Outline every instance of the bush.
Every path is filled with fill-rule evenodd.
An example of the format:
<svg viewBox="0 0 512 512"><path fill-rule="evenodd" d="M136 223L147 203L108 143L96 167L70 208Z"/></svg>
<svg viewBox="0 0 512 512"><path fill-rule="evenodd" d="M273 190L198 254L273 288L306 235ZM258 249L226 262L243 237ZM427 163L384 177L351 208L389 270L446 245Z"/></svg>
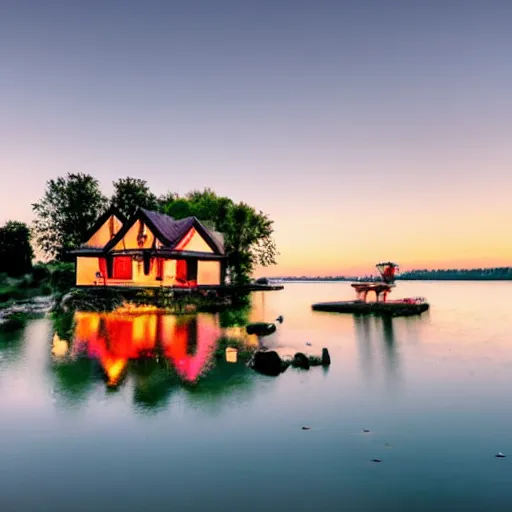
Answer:
<svg viewBox="0 0 512 512"><path fill-rule="evenodd" d="M73 263L61 263L53 269L51 273L50 284L54 292L59 292L64 293L66 292L75 286L75 269Z"/></svg>
<svg viewBox="0 0 512 512"><path fill-rule="evenodd" d="M21 329L26 325L27 318L24 314L20 313L14 313L7 317L7 318L4 322L0 323L0 331L5 332L12 332Z"/></svg>
<svg viewBox="0 0 512 512"><path fill-rule="evenodd" d="M11 286L9 287L5 287L0 290L0 303L8 302L12 300L20 300L26 298L26 292L19 287L15 286Z"/></svg>
<svg viewBox="0 0 512 512"><path fill-rule="evenodd" d="M49 283L45 283L39 288L41 296L42 295L45 296L51 295L53 290Z"/></svg>
<svg viewBox="0 0 512 512"><path fill-rule="evenodd" d="M51 274L50 270L47 265L42 264L38 264L33 267L32 276L35 283L39 284L50 279Z"/></svg>
<svg viewBox="0 0 512 512"><path fill-rule="evenodd" d="M34 281L32 276L30 275L24 275L20 280L18 284L18 287L24 289L32 288L34 285Z"/></svg>

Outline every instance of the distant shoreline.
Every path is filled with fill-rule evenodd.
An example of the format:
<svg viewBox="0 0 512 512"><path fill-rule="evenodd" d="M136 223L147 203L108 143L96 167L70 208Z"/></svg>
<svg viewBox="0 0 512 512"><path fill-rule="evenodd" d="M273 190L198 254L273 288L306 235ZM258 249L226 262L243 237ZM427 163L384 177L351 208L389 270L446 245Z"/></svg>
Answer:
<svg viewBox="0 0 512 512"><path fill-rule="evenodd" d="M396 280L409 281L512 281L512 267L495 267L497 268L477 269L458 269L436 270L416 270L403 272L395 278ZM338 282L371 280L376 277L371 275L369 276L326 276L322 277L318 276L290 276L270 278L269 280L273 282Z"/></svg>
<svg viewBox="0 0 512 512"><path fill-rule="evenodd" d="M512 281L512 278L397 278L396 281L451 281L449 282L458 281ZM291 279L287 279L273 278L268 280L272 283L298 283L302 282L306 283L325 282L357 282L357 279L340 279L318 278L320 279L311 278L299 279L301 278Z"/></svg>

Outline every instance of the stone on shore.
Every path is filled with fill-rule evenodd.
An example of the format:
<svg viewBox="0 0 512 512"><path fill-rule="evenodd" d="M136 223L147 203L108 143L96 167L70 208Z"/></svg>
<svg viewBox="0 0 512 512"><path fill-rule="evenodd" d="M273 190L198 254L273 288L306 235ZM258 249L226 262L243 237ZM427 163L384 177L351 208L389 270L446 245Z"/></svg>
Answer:
<svg viewBox="0 0 512 512"><path fill-rule="evenodd" d="M309 369L310 367L310 363L309 358L303 353L299 352L294 355L294 357L292 361L292 366L296 368Z"/></svg>
<svg viewBox="0 0 512 512"><path fill-rule="evenodd" d="M257 351L254 355L251 364L252 368L262 374L272 376L276 376L280 374L286 367L283 363L279 355L274 351Z"/></svg>
<svg viewBox="0 0 512 512"><path fill-rule="evenodd" d="M276 325L273 323L258 322L254 323L246 325L246 332L250 335L254 334L258 336L264 336L272 334L276 331Z"/></svg>
<svg viewBox="0 0 512 512"><path fill-rule="evenodd" d="M330 354L329 353L327 348L323 348L322 351L322 358L321 360L322 366L327 366L331 364Z"/></svg>

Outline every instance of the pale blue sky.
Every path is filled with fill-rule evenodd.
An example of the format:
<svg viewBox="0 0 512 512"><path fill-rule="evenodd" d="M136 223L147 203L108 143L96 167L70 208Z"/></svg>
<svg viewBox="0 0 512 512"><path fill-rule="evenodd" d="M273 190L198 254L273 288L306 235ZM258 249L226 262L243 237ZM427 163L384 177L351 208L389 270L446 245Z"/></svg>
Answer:
<svg viewBox="0 0 512 512"><path fill-rule="evenodd" d="M0 167L5 178L0 194L0 223L10 218L31 220L30 204L41 196L46 180L69 172L89 172L99 179L108 193L112 180L128 175L145 178L157 193L170 189L179 192L208 186L237 200L246 200L274 217L282 271L359 266L379 257L371 240L384 244L382 257L401 258L412 265L422 260L426 244L441 244L460 235L460 255L453 246L439 257L448 263L474 254L470 225L482 239L481 251L473 256L480 261L498 254L504 261L512 255L497 224L512 217L509 196L512 189L512 65L512 2L501 1L460 2L362 1L240 1L3 1L0 10ZM319 252L339 255L326 266L312 254L302 256L305 228L311 233L308 242ZM382 238L384 211L395 232L388 243ZM336 235L326 235L325 220L336 225ZM418 232L409 217L421 211ZM408 243L418 247L418 253L403 249ZM476 209L485 219L475 223Z"/></svg>

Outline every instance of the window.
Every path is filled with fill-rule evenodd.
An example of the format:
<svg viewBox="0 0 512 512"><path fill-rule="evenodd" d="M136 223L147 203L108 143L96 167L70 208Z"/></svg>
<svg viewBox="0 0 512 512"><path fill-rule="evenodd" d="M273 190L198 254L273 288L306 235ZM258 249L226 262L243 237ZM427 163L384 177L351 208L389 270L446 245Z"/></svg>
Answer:
<svg viewBox="0 0 512 512"><path fill-rule="evenodd" d="M187 264L186 260L176 260L176 281L181 284L185 284L185 283L187 279Z"/></svg>
<svg viewBox="0 0 512 512"><path fill-rule="evenodd" d="M196 260L188 260L187 263L187 281L197 281L198 267L198 261Z"/></svg>
<svg viewBox="0 0 512 512"><path fill-rule="evenodd" d="M144 246L148 237L145 224L141 221L139 221L139 229L137 239L138 246L141 248Z"/></svg>
<svg viewBox="0 0 512 512"><path fill-rule="evenodd" d="M113 278L121 280L132 280L132 260L131 256L117 256L113 258Z"/></svg>
<svg viewBox="0 0 512 512"><path fill-rule="evenodd" d="M156 263L157 263L156 280L162 281L164 276L164 261L166 261L162 258L157 258Z"/></svg>
<svg viewBox="0 0 512 512"><path fill-rule="evenodd" d="M186 260L176 260L176 281L180 284L188 286L195 286L197 282L198 266L197 260Z"/></svg>

